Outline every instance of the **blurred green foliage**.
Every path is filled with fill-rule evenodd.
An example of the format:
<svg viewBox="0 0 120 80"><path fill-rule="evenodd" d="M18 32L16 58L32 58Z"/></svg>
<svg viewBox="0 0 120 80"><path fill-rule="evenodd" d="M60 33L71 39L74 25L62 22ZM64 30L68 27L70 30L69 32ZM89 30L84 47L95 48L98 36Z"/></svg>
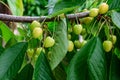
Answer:
<svg viewBox="0 0 120 80"><path fill-rule="evenodd" d="M47 15L48 14L48 10L46 6L48 4L48 0L23 0L24 8L24 15L34 16Z"/></svg>

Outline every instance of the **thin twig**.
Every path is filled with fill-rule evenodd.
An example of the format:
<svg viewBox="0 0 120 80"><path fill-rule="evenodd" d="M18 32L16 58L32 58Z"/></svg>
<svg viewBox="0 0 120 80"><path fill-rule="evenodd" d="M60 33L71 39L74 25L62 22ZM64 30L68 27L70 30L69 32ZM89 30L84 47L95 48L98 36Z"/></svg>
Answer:
<svg viewBox="0 0 120 80"><path fill-rule="evenodd" d="M17 22L32 22L33 20L37 20L41 22L44 20L45 20L45 22L53 21L55 18L56 17L49 18L46 16L35 17L29 16L17 16L5 14L0 14L0 20L4 21ZM70 14L66 15L66 18L71 19L76 19L76 17L79 18L87 17L89 14L89 12L80 12L82 13Z"/></svg>

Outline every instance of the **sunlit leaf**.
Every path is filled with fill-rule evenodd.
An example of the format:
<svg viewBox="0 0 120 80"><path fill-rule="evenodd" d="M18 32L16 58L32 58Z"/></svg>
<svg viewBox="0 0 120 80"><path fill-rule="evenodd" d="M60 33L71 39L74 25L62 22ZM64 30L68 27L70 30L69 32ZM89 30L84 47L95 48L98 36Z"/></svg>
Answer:
<svg viewBox="0 0 120 80"><path fill-rule="evenodd" d="M23 15L24 7L23 9L23 4L22 0L7 0L8 3L13 14L13 15L22 16Z"/></svg>
<svg viewBox="0 0 120 80"><path fill-rule="evenodd" d="M56 27L55 33L54 34L55 44L52 48L50 52L51 53L50 64L52 69L54 69L56 66L57 68L57 66L62 60L65 56L67 52L68 44L67 33L67 29L66 20L65 19L61 19L63 20L59 21L57 26Z"/></svg>
<svg viewBox="0 0 120 80"><path fill-rule="evenodd" d="M0 28L2 32L2 37L5 41L6 43L10 38L14 37L14 36L13 32L9 29L11 28L7 28L9 27L2 22L0 22Z"/></svg>
<svg viewBox="0 0 120 80"><path fill-rule="evenodd" d="M12 38L9 39L5 46L6 48L11 46L17 43L17 40L16 39L12 37Z"/></svg>

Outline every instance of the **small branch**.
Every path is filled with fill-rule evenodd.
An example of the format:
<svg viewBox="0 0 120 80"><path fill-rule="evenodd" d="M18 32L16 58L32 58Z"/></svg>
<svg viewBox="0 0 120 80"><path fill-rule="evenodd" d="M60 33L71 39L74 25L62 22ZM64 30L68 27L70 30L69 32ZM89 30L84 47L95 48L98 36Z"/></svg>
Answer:
<svg viewBox="0 0 120 80"><path fill-rule="evenodd" d="M4 14L0 14L0 20L5 21L18 22L32 22L34 20L39 20L41 22L45 20L45 22L47 22L51 21L55 19L55 17L51 18L46 17L48 16L35 17L27 16L17 16ZM82 13L70 14L66 15L66 18L71 19L76 19L76 16L78 18L82 18L88 16L89 14L89 12L80 12Z"/></svg>

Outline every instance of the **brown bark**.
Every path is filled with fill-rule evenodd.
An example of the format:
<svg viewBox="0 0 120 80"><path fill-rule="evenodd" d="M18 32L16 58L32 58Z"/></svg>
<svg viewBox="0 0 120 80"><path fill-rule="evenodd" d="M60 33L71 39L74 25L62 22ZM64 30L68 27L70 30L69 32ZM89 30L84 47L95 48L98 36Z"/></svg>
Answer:
<svg viewBox="0 0 120 80"><path fill-rule="evenodd" d="M55 19L55 17L49 18L46 16L35 17L27 16L17 16L5 14L0 14L0 20L4 21L17 22L32 22L33 20L37 20L41 22L43 21L47 22L51 21ZM86 17L89 15L89 12L83 12L79 13L73 14L68 14L67 13L66 18L71 19L81 18Z"/></svg>
<svg viewBox="0 0 120 80"><path fill-rule="evenodd" d="M3 14L12 15L12 13L9 8L8 5L2 2L0 2L0 14ZM16 26L14 22L7 21L3 21L5 24L13 30L14 30Z"/></svg>

